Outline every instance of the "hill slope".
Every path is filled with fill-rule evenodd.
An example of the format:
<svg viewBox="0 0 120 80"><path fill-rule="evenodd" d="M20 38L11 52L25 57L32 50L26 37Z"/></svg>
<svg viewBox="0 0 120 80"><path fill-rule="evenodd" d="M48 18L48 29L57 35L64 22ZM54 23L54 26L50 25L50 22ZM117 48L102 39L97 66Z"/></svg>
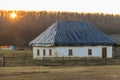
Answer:
<svg viewBox="0 0 120 80"><path fill-rule="evenodd" d="M59 20L79 21L84 21L89 22L98 28L102 31L107 34L116 34L120 33L120 15L107 14L99 13L93 13L95 14L90 13L86 13L64 12L51 12L41 11L37 12L31 11L32 12L20 11L15 11L17 15L18 16L14 19L11 19L10 14L13 11L0 11L0 45L9 45L14 44L12 45L24 47L28 46L28 43L42 32L48 27L56 21Z"/></svg>

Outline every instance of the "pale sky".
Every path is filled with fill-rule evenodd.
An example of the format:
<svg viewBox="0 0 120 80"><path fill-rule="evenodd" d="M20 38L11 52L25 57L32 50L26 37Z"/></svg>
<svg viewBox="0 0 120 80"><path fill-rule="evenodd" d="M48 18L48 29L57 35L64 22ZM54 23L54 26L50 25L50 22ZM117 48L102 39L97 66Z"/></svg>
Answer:
<svg viewBox="0 0 120 80"><path fill-rule="evenodd" d="M105 13L112 14L110 13L116 14L120 14L120 0L0 0L0 10L37 10L42 11L40 10L55 11L63 11L78 12L89 12L96 13L94 12L101 13Z"/></svg>

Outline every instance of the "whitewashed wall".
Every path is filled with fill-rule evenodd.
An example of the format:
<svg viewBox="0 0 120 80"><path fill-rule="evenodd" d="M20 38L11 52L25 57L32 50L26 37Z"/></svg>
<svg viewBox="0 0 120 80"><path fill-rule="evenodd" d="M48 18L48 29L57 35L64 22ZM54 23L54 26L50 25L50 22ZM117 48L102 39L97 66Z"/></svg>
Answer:
<svg viewBox="0 0 120 80"><path fill-rule="evenodd" d="M95 57L102 57L102 48L105 47L107 48L107 57L112 57L112 46L84 46L80 47L33 47L33 58L38 58L43 57L43 51L44 49L46 51L46 55L44 57L60 57L64 56L65 57L69 57L68 54L69 53L68 50L71 49L72 49L73 53L73 56L76 57L88 57L88 49L92 49L92 56ZM53 50L52 51L52 56L49 56L49 49ZM38 57L37 52L38 48L40 50L40 54Z"/></svg>

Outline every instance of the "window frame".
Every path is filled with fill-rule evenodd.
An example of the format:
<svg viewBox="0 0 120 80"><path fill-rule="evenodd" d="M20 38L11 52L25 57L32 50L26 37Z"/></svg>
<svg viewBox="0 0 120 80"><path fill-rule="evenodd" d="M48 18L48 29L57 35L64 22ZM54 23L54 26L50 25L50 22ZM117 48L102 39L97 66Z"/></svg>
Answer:
<svg viewBox="0 0 120 80"><path fill-rule="evenodd" d="M46 51L47 50L43 49L43 56L46 56Z"/></svg>
<svg viewBox="0 0 120 80"><path fill-rule="evenodd" d="M68 56L73 56L73 50L72 49L68 49Z"/></svg>
<svg viewBox="0 0 120 80"><path fill-rule="evenodd" d="M49 49L49 56L52 56L52 49Z"/></svg>
<svg viewBox="0 0 120 80"><path fill-rule="evenodd" d="M38 48L37 50L37 56L41 55L40 54L40 50Z"/></svg>
<svg viewBox="0 0 120 80"><path fill-rule="evenodd" d="M91 56L92 56L92 49L88 49L88 55Z"/></svg>

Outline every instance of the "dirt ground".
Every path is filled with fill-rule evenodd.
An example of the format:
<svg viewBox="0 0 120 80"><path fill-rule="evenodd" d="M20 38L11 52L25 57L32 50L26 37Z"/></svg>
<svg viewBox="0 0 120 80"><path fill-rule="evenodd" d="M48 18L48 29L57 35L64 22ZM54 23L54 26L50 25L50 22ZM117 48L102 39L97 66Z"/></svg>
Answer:
<svg viewBox="0 0 120 80"><path fill-rule="evenodd" d="M66 66L48 66L46 67L40 66L34 67L36 66L24 67L0 67L0 80L120 80L120 65L116 65L112 66L68 66L70 67Z"/></svg>

